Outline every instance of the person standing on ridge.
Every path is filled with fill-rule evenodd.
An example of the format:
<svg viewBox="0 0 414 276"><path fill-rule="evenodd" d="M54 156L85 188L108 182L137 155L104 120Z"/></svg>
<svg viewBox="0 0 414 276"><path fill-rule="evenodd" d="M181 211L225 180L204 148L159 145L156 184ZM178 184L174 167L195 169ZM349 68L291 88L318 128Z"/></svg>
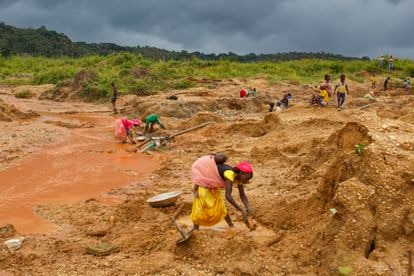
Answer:
<svg viewBox="0 0 414 276"><path fill-rule="evenodd" d="M345 101L345 91L349 96L349 92L347 84L345 80L345 76L343 73L340 77L340 81L335 87L334 92L334 96L337 91L337 105L338 103L337 109L338 111L341 110L343 105Z"/></svg>
<svg viewBox="0 0 414 276"><path fill-rule="evenodd" d="M390 73L392 72L394 68L394 64L393 61L394 63L393 57L391 54L388 60L388 69Z"/></svg>
<svg viewBox="0 0 414 276"><path fill-rule="evenodd" d="M119 97L119 93L117 87L116 87L114 82L111 82L111 85L113 94L111 100L111 101L113 108L113 114L119 113L118 112L118 111L116 107L116 102Z"/></svg>
<svg viewBox="0 0 414 276"><path fill-rule="evenodd" d="M377 79L376 78L375 73L373 73L370 80L371 82L371 88L374 89L376 88L376 83Z"/></svg>

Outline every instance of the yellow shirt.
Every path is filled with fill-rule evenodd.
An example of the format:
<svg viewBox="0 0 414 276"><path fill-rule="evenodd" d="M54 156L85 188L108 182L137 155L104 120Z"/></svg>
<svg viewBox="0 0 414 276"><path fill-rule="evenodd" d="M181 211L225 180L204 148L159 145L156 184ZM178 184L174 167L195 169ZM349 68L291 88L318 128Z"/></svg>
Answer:
<svg viewBox="0 0 414 276"><path fill-rule="evenodd" d="M234 184L232 185L238 185L236 186L242 185L240 181L235 182L235 178L237 174L232 170L225 170L223 174L225 179L230 181Z"/></svg>
<svg viewBox="0 0 414 276"><path fill-rule="evenodd" d="M236 175L236 173L232 170L225 170L223 174L225 179L230 180L228 181L234 182Z"/></svg>
<svg viewBox="0 0 414 276"><path fill-rule="evenodd" d="M341 81L339 84L338 82L337 88L338 86L337 91L337 92L341 93L345 93L346 91L346 84L347 86L346 82L342 83Z"/></svg>
<svg viewBox="0 0 414 276"><path fill-rule="evenodd" d="M370 81L372 82L370 83L376 83L376 77L371 77Z"/></svg>
<svg viewBox="0 0 414 276"><path fill-rule="evenodd" d="M326 90L321 90L319 95L322 97L323 97L324 102L327 103L329 102L329 96Z"/></svg>

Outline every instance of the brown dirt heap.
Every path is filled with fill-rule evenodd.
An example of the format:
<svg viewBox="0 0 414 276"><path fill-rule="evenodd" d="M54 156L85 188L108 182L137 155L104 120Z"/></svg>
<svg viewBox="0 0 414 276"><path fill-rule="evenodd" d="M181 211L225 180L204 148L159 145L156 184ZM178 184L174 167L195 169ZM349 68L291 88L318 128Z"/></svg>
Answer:
<svg viewBox="0 0 414 276"><path fill-rule="evenodd" d="M13 121L21 119L28 119L34 116L38 116L36 113L32 112L23 112L18 109L13 105L10 105L5 103L0 98L0 121L10 122Z"/></svg>

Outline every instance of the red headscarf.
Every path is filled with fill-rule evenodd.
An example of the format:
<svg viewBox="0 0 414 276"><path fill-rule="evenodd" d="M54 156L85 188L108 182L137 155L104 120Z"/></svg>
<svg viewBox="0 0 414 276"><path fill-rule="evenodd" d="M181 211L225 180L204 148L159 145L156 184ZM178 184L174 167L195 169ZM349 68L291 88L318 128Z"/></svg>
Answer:
<svg viewBox="0 0 414 276"><path fill-rule="evenodd" d="M234 167L245 173L253 173L253 169L252 165L248 162L246 161L242 161L244 162L241 162Z"/></svg>

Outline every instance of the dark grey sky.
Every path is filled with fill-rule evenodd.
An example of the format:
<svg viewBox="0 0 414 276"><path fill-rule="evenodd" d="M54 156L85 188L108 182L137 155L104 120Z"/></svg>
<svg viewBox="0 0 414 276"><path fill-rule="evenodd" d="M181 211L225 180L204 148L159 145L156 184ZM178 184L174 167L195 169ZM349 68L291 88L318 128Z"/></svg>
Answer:
<svg viewBox="0 0 414 276"><path fill-rule="evenodd" d="M67 35L74 41L99 42L111 42L127 46L145 45L174 50L200 51L206 53L226 53L230 51L240 54L255 53L272 53L294 51L322 51L353 56L367 56L374 57L382 53L387 53L402 57L414 58L414 37L413 33L414 19L414 0L223 0L0 0L0 20L13 26L38 28L42 25Z"/></svg>

